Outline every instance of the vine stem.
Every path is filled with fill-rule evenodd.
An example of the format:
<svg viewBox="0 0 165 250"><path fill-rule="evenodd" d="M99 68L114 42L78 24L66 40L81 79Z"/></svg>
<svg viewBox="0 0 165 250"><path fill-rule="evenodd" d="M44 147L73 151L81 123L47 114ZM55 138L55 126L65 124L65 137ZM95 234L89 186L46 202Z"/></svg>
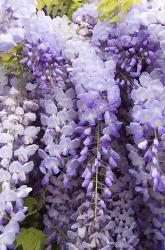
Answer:
<svg viewBox="0 0 165 250"><path fill-rule="evenodd" d="M63 231L59 228L56 226L54 226L50 221L48 222L49 226L53 228L55 232L57 232L63 239L68 240L68 238L66 234L63 232L65 231Z"/></svg>
<svg viewBox="0 0 165 250"><path fill-rule="evenodd" d="M48 65L50 76L50 82L52 86L54 86L56 82L56 80L54 83L54 78L52 70L50 64Z"/></svg>
<svg viewBox="0 0 165 250"><path fill-rule="evenodd" d="M157 163L158 163L157 166L158 170L159 168L160 173L162 173L163 174L159 164L159 162L158 151L156 155ZM156 128L155 130L154 128L155 139L158 139L157 136Z"/></svg>
<svg viewBox="0 0 165 250"><path fill-rule="evenodd" d="M19 72L19 78L20 76L19 82L19 86L20 94L18 100L18 106L19 106L22 100L21 101L22 97L24 83L24 79L22 67L19 61L18 54L16 51L16 56L18 64Z"/></svg>
<svg viewBox="0 0 165 250"><path fill-rule="evenodd" d="M98 183L99 167L97 163L96 170L96 174L95 181L96 179L95 190L95 212L94 210L95 216L95 222L97 219L97 215L98 199ZM100 126L99 121L98 121L96 133L97 137L97 159L99 159L100 152L99 151L99 139L100 133L99 135Z"/></svg>

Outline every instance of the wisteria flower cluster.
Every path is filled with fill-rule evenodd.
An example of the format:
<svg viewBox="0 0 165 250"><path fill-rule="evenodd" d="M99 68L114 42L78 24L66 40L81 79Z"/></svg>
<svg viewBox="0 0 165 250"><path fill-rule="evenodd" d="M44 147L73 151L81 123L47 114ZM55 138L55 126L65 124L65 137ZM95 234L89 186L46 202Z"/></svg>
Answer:
<svg viewBox="0 0 165 250"><path fill-rule="evenodd" d="M119 22L111 22L107 19L101 20L97 8L98 1L89 1L73 13L72 20L58 12L56 17L49 16L45 9L39 11L35 0L1 0L0 5L0 250L17 249L21 246L27 250L51 250L55 249L70 250L165 250L165 66L165 4L161 1L143 1L139 4L133 5L128 12L123 14ZM29 234L21 233L31 228L44 237L42 245L36 235L31 234L31 246L26 238Z"/></svg>

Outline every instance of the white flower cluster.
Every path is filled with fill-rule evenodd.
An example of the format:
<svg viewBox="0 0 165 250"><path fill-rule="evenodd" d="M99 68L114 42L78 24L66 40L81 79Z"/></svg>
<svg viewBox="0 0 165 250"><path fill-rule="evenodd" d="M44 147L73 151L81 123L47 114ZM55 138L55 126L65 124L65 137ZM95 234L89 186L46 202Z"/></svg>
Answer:
<svg viewBox="0 0 165 250"><path fill-rule="evenodd" d="M28 179L28 174L34 169L34 164L31 158L39 148L34 142L40 129L32 124L36 121L36 116L34 112L39 107L36 103L24 98L23 101L19 88L19 80L14 77L8 79L4 76L5 70L1 67L1 81L4 81L1 87L3 91L0 96L0 183L2 186L2 190L0 194L1 227L0 228L0 249L6 249L11 245L19 231L19 226L18 222L22 221L25 217L25 213L27 208L23 206L23 200L29 193L32 189L27 187L25 184Z"/></svg>
<svg viewBox="0 0 165 250"><path fill-rule="evenodd" d="M6 50L14 46L19 42L21 42L24 38L24 26L28 19L32 17L36 12L36 4L34 0L28 0L30 1L22 0L16 0L18 1L10 0L1 0L0 5L0 50Z"/></svg>
<svg viewBox="0 0 165 250"><path fill-rule="evenodd" d="M44 132L42 141L44 145L44 151L39 150L40 155L43 160L40 167L41 170L45 175L43 182L44 184L48 182L49 177L60 172L60 168L64 165L61 155L66 156L70 150L74 150L79 145L78 141L73 140L72 141L70 137L73 133L75 125L74 121L77 117L76 113L74 109L74 101L75 95L74 91L71 87L63 85L61 86L50 86L47 91L43 91L43 94L40 99L40 104L42 108L40 116L42 128Z"/></svg>

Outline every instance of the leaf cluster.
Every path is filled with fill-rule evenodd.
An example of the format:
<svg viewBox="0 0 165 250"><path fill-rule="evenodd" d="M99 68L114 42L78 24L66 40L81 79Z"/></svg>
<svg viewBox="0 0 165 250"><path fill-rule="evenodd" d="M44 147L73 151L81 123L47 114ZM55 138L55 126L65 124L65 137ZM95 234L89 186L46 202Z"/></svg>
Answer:
<svg viewBox="0 0 165 250"><path fill-rule="evenodd" d="M37 199L32 196L28 196L25 200L25 207L29 208L28 209L27 212L26 217L22 225L20 232L15 241L15 250L43 250L47 247L45 246L46 240L46 238L49 237L49 233L48 235L42 231L44 230L43 223L43 216L45 212L44 207L45 209L45 191L46 190L42 189L39 192L39 199ZM51 249L54 250L61 250L60 246L53 242L51 245Z"/></svg>
<svg viewBox="0 0 165 250"><path fill-rule="evenodd" d="M105 19L109 19L110 23L112 23L116 22L120 20L122 14L126 13L131 7L134 4L140 3L142 1L140 0L101 0L101 1L98 6L98 11L100 12L100 16L99 19L101 20Z"/></svg>
<svg viewBox="0 0 165 250"><path fill-rule="evenodd" d="M46 235L43 231L42 225L41 227L38 222L39 221L41 221L40 214L40 212L39 214L41 208L40 204L34 197L30 196L25 199L25 205L28 209L28 214L27 212L26 218L23 224L19 234L16 239L15 242L15 250L43 250L45 249Z"/></svg>
<svg viewBox="0 0 165 250"><path fill-rule="evenodd" d="M30 228L22 228L19 235L18 235L16 240L15 249L20 249L22 248L24 250L44 250L45 248L45 243L46 237L44 233L42 231L32 227Z"/></svg>
<svg viewBox="0 0 165 250"><path fill-rule="evenodd" d="M44 9L46 11L47 15L51 15L53 17L60 15L60 16L67 15L70 19L72 16L73 12L77 10L82 4L84 4L86 0L37 0L37 6L38 10L40 10Z"/></svg>
<svg viewBox="0 0 165 250"><path fill-rule="evenodd" d="M19 78L21 73L20 70L20 60L24 57L22 53L22 46L23 45L19 44L14 47L9 49L10 50L4 51L0 51L0 65L4 66L6 69L6 75L12 73L17 77Z"/></svg>

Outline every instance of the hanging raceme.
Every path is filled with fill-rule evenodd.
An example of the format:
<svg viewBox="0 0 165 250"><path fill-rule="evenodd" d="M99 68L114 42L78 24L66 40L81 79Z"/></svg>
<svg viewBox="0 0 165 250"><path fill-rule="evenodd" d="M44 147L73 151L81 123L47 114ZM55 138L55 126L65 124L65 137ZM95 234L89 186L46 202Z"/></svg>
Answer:
<svg viewBox="0 0 165 250"><path fill-rule="evenodd" d="M35 0L0 0L0 7L0 79L0 250L58 250L75 250L146 249L165 250L165 215L164 211L165 201L165 87L165 1L151 0L132 1L128 0L101 0L97 12L98 0L89 0L89 4L82 0L38 0L38 7Z"/></svg>

